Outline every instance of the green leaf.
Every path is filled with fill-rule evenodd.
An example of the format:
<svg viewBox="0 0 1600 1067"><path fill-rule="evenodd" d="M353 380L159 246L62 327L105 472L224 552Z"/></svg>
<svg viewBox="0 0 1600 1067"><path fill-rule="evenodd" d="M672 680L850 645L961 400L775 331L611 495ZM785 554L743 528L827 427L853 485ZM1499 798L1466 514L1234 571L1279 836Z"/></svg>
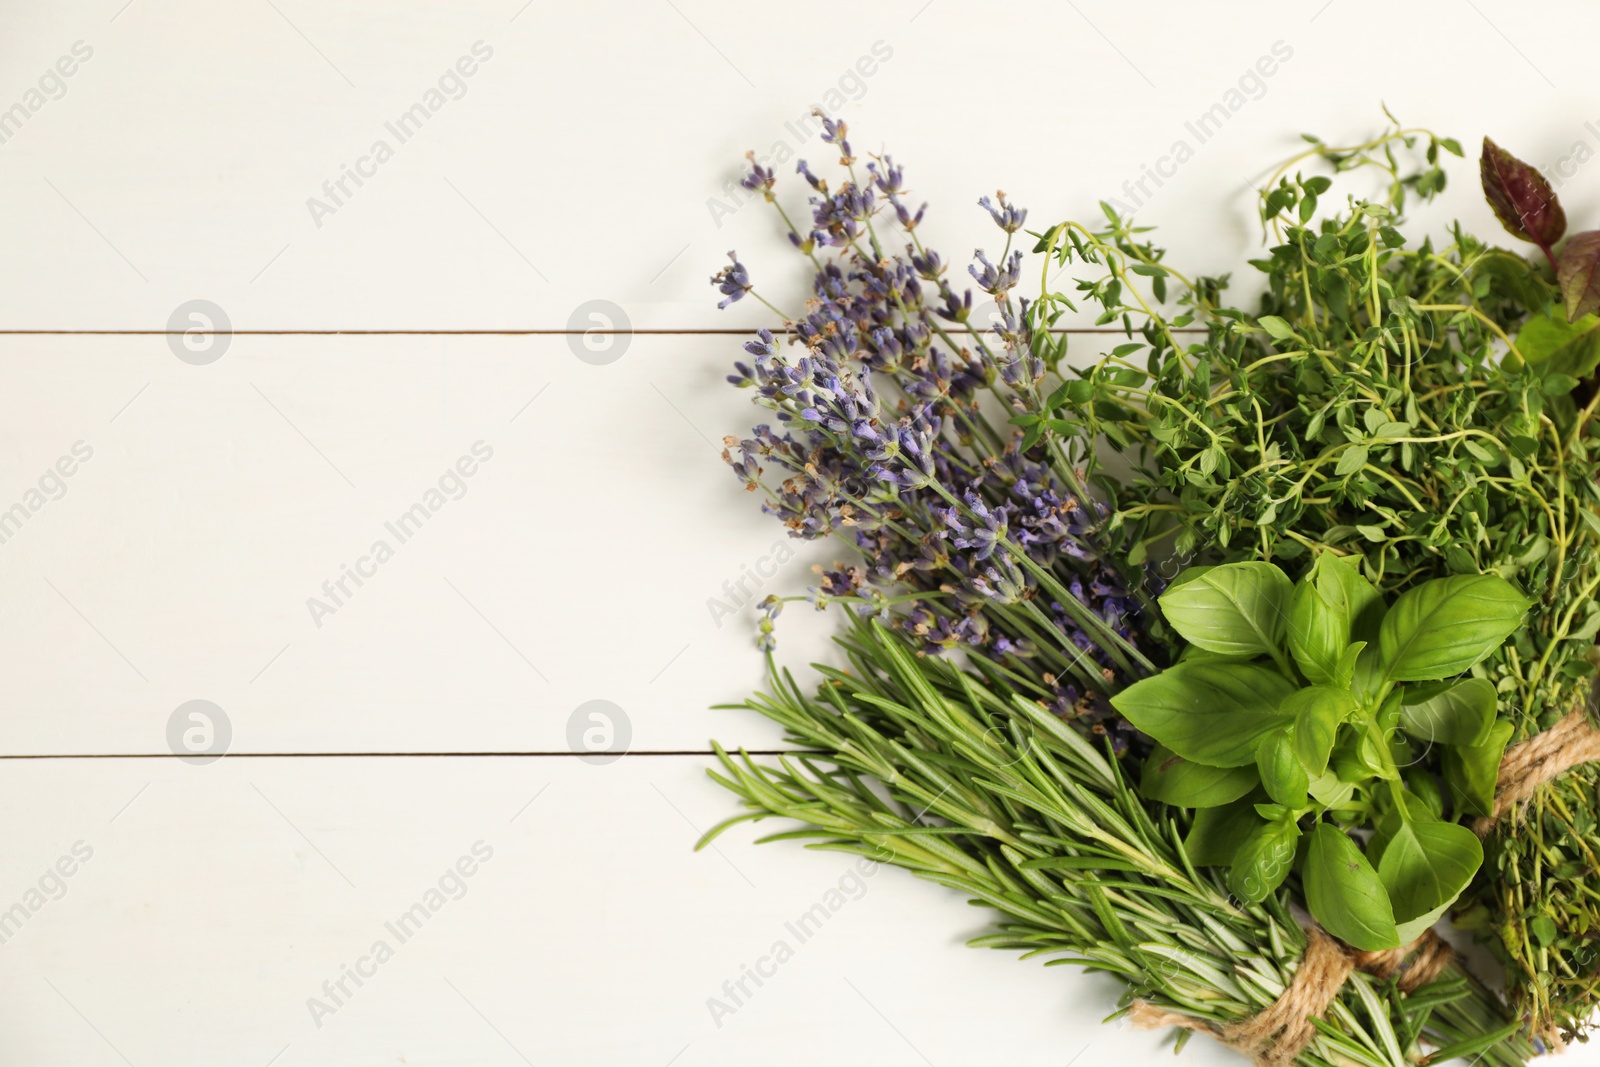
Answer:
<svg viewBox="0 0 1600 1067"><path fill-rule="evenodd" d="M1600 318L1588 313L1574 320L1557 313L1532 316L1524 324L1516 337L1516 347L1525 362L1545 374L1563 374L1579 379L1589 376L1600 363Z"/></svg>
<svg viewBox="0 0 1600 1067"><path fill-rule="evenodd" d="M1459 575L1432 580L1401 595L1385 616L1380 633L1380 652L1387 677L1394 681L1428 681L1441 679L1463 672L1495 651L1519 625L1530 603L1510 583L1495 575Z"/></svg>
<svg viewBox="0 0 1600 1067"><path fill-rule="evenodd" d="M1137 728L1184 758L1213 767L1240 767L1252 762L1261 737L1290 721L1278 708L1294 687L1277 672L1257 665L1215 660L1182 662L1159 674L1139 681L1110 699L1114 707Z"/></svg>
<svg viewBox="0 0 1600 1067"><path fill-rule="evenodd" d="M1341 808L1353 798L1354 792L1353 784L1340 781L1332 772L1325 772L1312 780L1309 789L1312 799L1325 808L1332 809Z"/></svg>
<svg viewBox="0 0 1600 1067"><path fill-rule="evenodd" d="M1322 553L1296 585L1290 603L1287 637L1290 651L1303 673L1312 683L1348 685L1348 674L1341 675L1341 661L1352 640L1353 628L1357 620L1369 612L1375 601L1381 603L1377 590L1359 573L1353 562L1346 562L1330 553Z"/></svg>
<svg viewBox="0 0 1600 1067"><path fill-rule="evenodd" d="M1367 464L1369 457L1369 451L1367 447L1353 444L1342 452L1335 468L1335 476L1347 476L1355 473L1363 468Z"/></svg>
<svg viewBox="0 0 1600 1067"><path fill-rule="evenodd" d="M1282 342L1295 338L1295 332L1291 325L1280 317L1271 315L1260 316L1257 322L1275 341Z"/></svg>
<svg viewBox="0 0 1600 1067"><path fill-rule="evenodd" d="M1378 876L1388 893L1395 921L1401 924L1437 912L1454 901L1466 887L1483 861L1482 846L1476 834L1466 827L1452 822L1403 820L1384 846L1378 868Z"/></svg>
<svg viewBox="0 0 1600 1067"><path fill-rule="evenodd" d="M1268 734L1262 738L1256 754L1256 765L1261 783L1274 801L1290 809L1298 809L1306 806L1309 777L1296 752L1289 727Z"/></svg>
<svg viewBox="0 0 1600 1067"><path fill-rule="evenodd" d="M1213 567L1194 579L1173 584L1158 600L1166 620L1185 640L1207 650L1233 656L1279 655L1292 589L1288 579L1276 565L1260 562L1242 562Z"/></svg>
<svg viewBox="0 0 1600 1067"><path fill-rule="evenodd" d="M1354 843L1345 833L1328 823L1319 823L1310 833L1302 874L1308 910L1328 932L1358 949L1378 950L1399 947L1399 938L1388 894L1378 875Z"/></svg>
<svg viewBox="0 0 1600 1067"><path fill-rule="evenodd" d="M1208 808L1227 804L1249 793L1258 783L1257 775L1252 767L1218 768L1195 763L1184 759L1159 744L1145 759L1140 791L1145 797L1170 805L1189 808Z"/></svg>
<svg viewBox="0 0 1600 1067"><path fill-rule="evenodd" d="M1190 831L1184 841L1184 850L1191 862L1198 867L1213 866L1225 867L1231 865L1240 847L1264 821L1255 812L1253 798L1247 797L1224 806L1203 809L1196 812Z"/></svg>
<svg viewBox="0 0 1600 1067"><path fill-rule="evenodd" d="M1360 656L1367 646L1367 641L1358 641L1350 645L1340 657L1335 673L1334 683L1336 687L1348 689L1353 685L1356 669L1359 663Z"/></svg>
<svg viewBox="0 0 1600 1067"><path fill-rule="evenodd" d="M1402 698L1399 723L1406 733L1420 740L1449 745L1474 746L1485 742L1494 723L1498 702L1493 685L1483 678L1470 678L1458 682L1421 686L1406 691Z"/></svg>
<svg viewBox="0 0 1600 1067"><path fill-rule="evenodd" d="M1348 691L1327 686L1311 686L1293 693L1280 707L1280 712L1292 716L1293 728L1292 734L1293 750L1300 763L1310 774L1319 775L1326 771L1339 726L1357 709L1356 701Z"/></svg>
<svg viewBox="0 0 1600 1067"><path fill-rule="evenodd" d="M1240 845L1233 859L1228 878L1228 887L1235 896L1248 903L1260 903L1281 885L1293 866L1300 830L1292 818L1285 817L1265 823L1255 829Z"/></svg>
<svg viewBox="0 0 1600 1067"><path fill-rule="evenodd" d="M1489 276L1501 291L1526 308L1534 310L1541 308L1548 302L1550 294L1549 287L1526 259L1502 250L1492 250L1478 258L1472 263L1471 272L1474 276Z"/></svg>
<svg viewBox="0 0 1600 1067"><path fill-rule="evenodd" d="M1487 817L1492 813L1494 796L1500 764L1506 746L1514 730L1512 722L1497 722L1491 728L1485 741L1481 745L1448 748L1444 751L1443 766L1444 776L1451 793L1453 810L1459 813Z"/></svg>

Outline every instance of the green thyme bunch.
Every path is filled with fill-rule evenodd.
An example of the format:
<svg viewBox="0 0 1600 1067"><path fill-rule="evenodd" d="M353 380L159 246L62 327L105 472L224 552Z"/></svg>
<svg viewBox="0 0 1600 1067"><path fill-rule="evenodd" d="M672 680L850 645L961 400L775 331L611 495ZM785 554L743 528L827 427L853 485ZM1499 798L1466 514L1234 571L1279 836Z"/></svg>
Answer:
<svg viewBox="0 0 1600 1067"><path fill-rule="evenodd" d="M1279 561L1294 572L1325 556L1346 558L1386 597L1453 575L1495 575L1518 586L1533 602L1524 626L1473 669L1496 692L1506 740L1517 741L1552 725L1585 699L1592 681L1600 579L1600 459L1591 431L1600 397L1586 382L1600 360L1600 319L1562 293L1587 286L1589 275L1545 269L1453 226L1446 241L1418 240L1404 231L1405 199L1444 190L1441 153L1461 154L1458 144L1423 131L1398 129L1364 145L1339 150L1317 142L1273 175L1260 199L1267 254L1251 263L1267 285L1258 312L1226 306L1224 277L1187 285L1173 322L1104 288L1088 290L1129 332L1129 340L1098 363L1051 417L1079 423L1133 455L1138 472L1122 490L1114 519L1146 553L1209 561ZM1600 897L1587 882L1600 875L1593 772L1581 769L1541 792L1490 836L1482 875L1463 898L1464 920L1486 933L1508 963L1508 988L1515 1007L1537 1036L1577 1036L1596 1002L1595 946L1600 935ZM1373 168L1388 178L1385 197L1334 199L1335 178ZM1489 815L1484 797L1455 793L1447 817ZM1177 322L1203 324L1205 339L1180 350L1171 337ZM1077 251L1050 232L1041 242L1065 262ZM1498 191L1509 201L1530 187L1518 176ZM1127 228L1113 238L1155 260ZM1333 177L1297 169L1317 162L1331 166Z"/></svg>

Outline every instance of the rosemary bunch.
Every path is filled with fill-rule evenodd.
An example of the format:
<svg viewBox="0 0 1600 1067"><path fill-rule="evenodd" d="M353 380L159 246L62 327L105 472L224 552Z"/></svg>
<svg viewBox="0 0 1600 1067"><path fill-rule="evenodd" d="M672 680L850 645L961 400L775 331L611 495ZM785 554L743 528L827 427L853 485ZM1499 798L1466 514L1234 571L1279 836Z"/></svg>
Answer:
<svg viewBox="0 0 1600 1067"><path fill-rule="evenodd" d="M1221 279L1189 286L1185 318L1207 326L1206 340L1179 352L1161 315L1144 308L1143 345L1123 346L1086 374L1086 385L1063 405L1086 432L1101 433L1141 458L1141 474L1125 487L1114 523L1133 529L1136 542L1210 560L1302 560L1324 554L1352 557L1386 595L1450 574L1496 574L1519 585L1535 603L1522 630L1472 672L1492 683L1500 699L1495 747L1549 727L1584 699L1596 671L1590 656L1600 624L1600 456L1592 436L1597 399L1578 388L1600 360L1600 331L1592 314L1570 322L1549 272L1455 227L1441 245L1407 236L1401 211L1408 193L1432 195L1445 187L1437 159L1460 148L1423 131L1401 130L1352 149L1317 144L1278 171L1261 195L1268 254L1251 264L1265 275L1267 293L1254 314L1224 305ZM1600 874L1594 774L1582 771L1546 790L1497 832L1462 920L1490 934L1507 962L1510 997L1535 1034L1577 1036L1596 1003L1595 946L1600 940L1600 899L1585 882ZM1387 198L1333 204L1334 179L1291 171L1320 158L1336 173L1376 167L1389 177ZM1482 789L1453 792L1451 818L1488 814ZM1407 174L1400 160L1411 147L1422 153L1421 167ZM1492 787L1495 759L1475 771ZM1130 247L1131 233L1115 230L1108 238ZM1143 368L1130 364L1136 349L1149 349ZM1076 249L1057 242L1063 260Z"/></svg>
<svg viewBox="0 0 1600 1067"><path fill-rule="evenodd" d="M1284 992L1305 947L1305 936L1281 892L1256 905L1240 904L1215 873L1195 868L1183 851L1187 820L1180 810L1142 801L1118 762L1022 693L1005 668L976 656L967 670L945 659L921 656L904 634L859 619L841 641L851 669L817 668L823 679L816 696L807 695L789 672L772 671L770 692L741 705L773 718L803 750L769 765L717 748L723 771L709 773L750 809L710 831L706 841L735 823L781 816L805 824L762 840L806 839L811 847L857 854L904 867L999 912L999 931L971 942L1114 974L1128 984L1123 1007L1136 998L1218 1027L1257 1013ZM1391 1067L1472 1055L1489 1065L1519 1065L1534 1050L1504 1018L1494 997L1453 964L1440 980L1404 996L1389 982L1358 972L1349 978L1299 1063L1309 1066Z"/></svg>

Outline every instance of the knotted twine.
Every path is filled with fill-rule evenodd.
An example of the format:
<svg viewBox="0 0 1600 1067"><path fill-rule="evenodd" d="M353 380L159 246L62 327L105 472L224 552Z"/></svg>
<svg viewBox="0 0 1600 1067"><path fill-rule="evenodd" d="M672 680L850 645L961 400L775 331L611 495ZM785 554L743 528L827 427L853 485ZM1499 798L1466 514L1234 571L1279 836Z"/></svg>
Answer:
<svg viewBox="0 0 1600 1067"><path fill-rule="evenodd" d="M1538 788L1576 766L1600 759L1600 732L1591 723L1585 707L1580 705L1552 727L1507 750L1499 767L1492 814L1475 822L1474 829L1481 836L1485 836L1500 817L1514 805L1530 798Z"/></svg>
<svg viewBox="0 0 1600 1067"><path fill-rule="evenodd" d="M1434 981L1451 960L1451 948L1430 929L1410 946L1378 952L1354 950L1313 925L1308 931L1307 949L1288 987L1272 1004L1246 1019L1220 1027L1137 1000L1130 1006L1129 1017L1135 1028L1148 1029L1176 1026L1205 1033L1252 1058L1257 1067L1288 1067L1316 1035L1315 1019L1323 1015L1352 972L1358 969L1385 979L1399 973L1397 984L1406 993Z"/></svg>
<svg viewBox="0 0 1600 1067"><path fill-rule="evenodd" d="M1256 1067L1288 1067L1317 1035L1314 1020L1322 1016L1351 974L1358 969L1385 980L1399 973L1398 988L1408 993L1435 980L1452 959L1451 947L1430 930L1408 946L1378 952L1354 950L1313 925L1308 931L1307 949L1287 989L1271 1004L1252 1016L1221 1027L1135 999L1127 1016L1137 1029L1157 1029L1170 1026L1206 1033L1251 1058ZM1600 760L1600 731L1593 726L1582 704L1552 727L1508 749L1500 763L1491 815L1479 819L1473 827L1480 837L1487 834L1502 815L1534 794L1539 787L1582 763Z"/></svg>

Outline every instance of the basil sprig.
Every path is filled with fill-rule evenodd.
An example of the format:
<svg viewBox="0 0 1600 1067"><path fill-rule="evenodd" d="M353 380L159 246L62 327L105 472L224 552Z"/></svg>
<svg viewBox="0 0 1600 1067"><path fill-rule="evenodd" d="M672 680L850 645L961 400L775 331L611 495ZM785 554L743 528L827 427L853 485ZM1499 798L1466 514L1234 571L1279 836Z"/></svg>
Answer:
<svg viewBox="0 0 1600 1067"><path fill-rule="evenodd" d="M1159 745L1146 764L1140 791L1163 803L1198 809L1186 846L1194 862L1227 867L1229 889L1244 902L1261 902L1297 871L1311 915L1328 931L1359 949L1377 950L1405 945L1434 923L1466 887L1484 859L1481 843L1458 818L1484 813L1492 802L1495 772L1511 730L1496 721L1497 696L1488 680L1463 675L1502 645L1521 623L1530 602L1506 580L1494 575L1455 575L1418 584L1388 604L1352 562L1324 552L1296 583L1270 562L1244 562L1185 570L1158 600L1167 621L1189 646L1175 665L1126 689L1111 700L1118 711Z"/></svg>

